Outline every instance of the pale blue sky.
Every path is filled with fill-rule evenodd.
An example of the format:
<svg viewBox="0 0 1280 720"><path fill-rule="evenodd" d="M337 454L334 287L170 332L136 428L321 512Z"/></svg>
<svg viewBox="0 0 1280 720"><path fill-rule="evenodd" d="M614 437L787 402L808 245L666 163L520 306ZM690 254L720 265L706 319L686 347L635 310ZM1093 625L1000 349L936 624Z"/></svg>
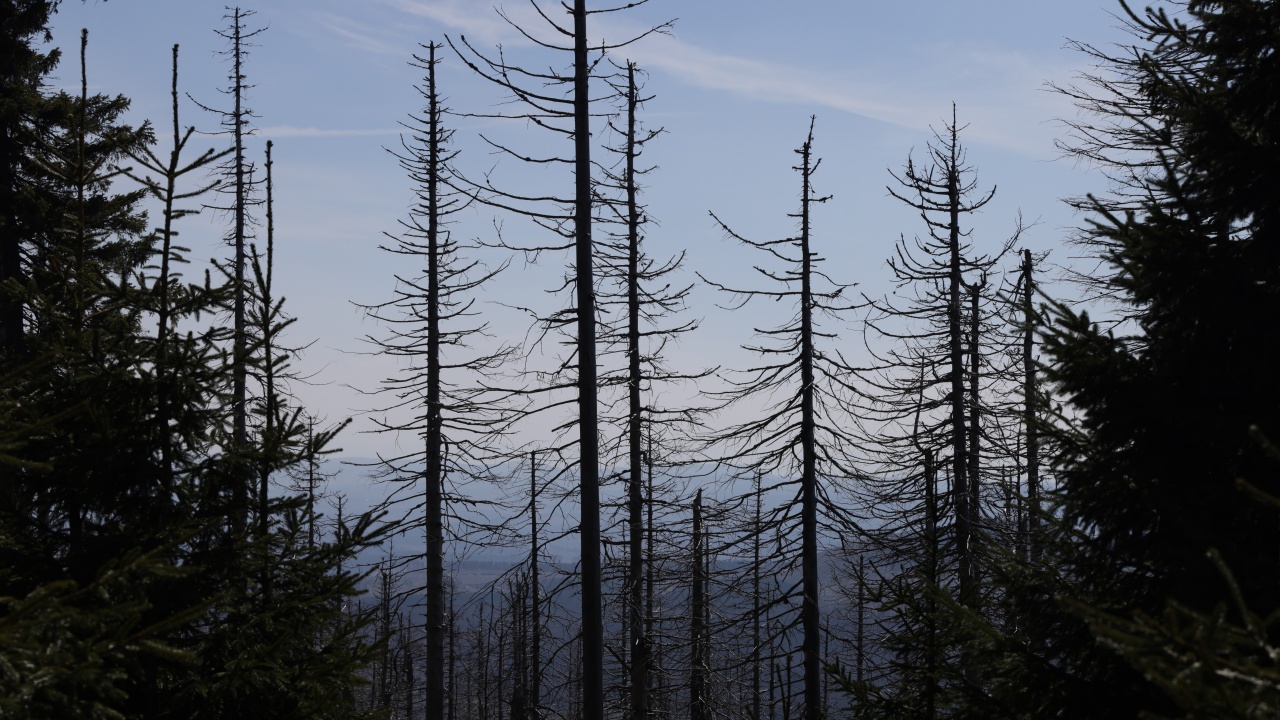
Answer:
<svg viewBox="0 0 1280 720"><path fill-rule="evenodd" d="M724 280L742 276L756 260L722 237L707 215L709 209L749 237L770 238L789 234L798 191L791 167L811 114L817 114L816 153L825 160L816 181L819 192L836 196L815 217L815 237L833 276L878 294L886 291L885 261L898 235L923 230L911 211L887 196L885 186L913 148L919 152L956 102L970 159L984 186L998 185L997 197L976 221L976 242L996 244L1011 232L1018 212L1038 224L1025 235L1026 244L1064 262L1072 252L1061 243L1078 221L1060 201L1065 196L1104 189L1101 176L1060 158L1052 142L1064 132L1055 119L1076 113L1046 82L1067 83L1088 61L1064 47L1068 38L1104 45L1121 40L1111 0L899 0L653 0L638 10L608 17L601 31L614 40L635 29L677 18L673 35L652 38L616 55L649 70L647 124L667 128L647 157L662 168L649 178L649 210L661 224L648 232L651 253L689 252L689 267ZM462 33L483 49L501 42L510 54L535 66L561 65L563 60L530 48L497 18L490 2L471 0L262 0L250 24L267 26L247 62L251 105L259 115L255 154L267 137L275 140L279 283L298 322L290 333L294 343L315 342L300 365L326 385L296 387L297 393L320 413L336 419L376 404L344 386L372 388L388 368L359 338L379 331L350 301L375 302L388 297L397 260L375 250L383 230L393 230L411 200L411 186L383 147L397 145L398 122L420 105L412 86L420 74L406 64L419 43ZM57 76L67 86L76 84L75 46L81 26L90 29L89 84L98 91L124 94L134 99L135 118L167 118L170 46L182 45L182 89L205 103L219 104L227 70L214 29L224 26L222 3L187 0L64 1L54 23L55 43L67 53ZM704 318L703 331L674 350L675 365L744 364L730 349L748 340L760 313L729 315L716 309L711 291L698 290L691 313ZM492 113L501 96L446 54L439 81L455 110ZM538 299L563 271L563 262L549 257L540 270L514 266L491 297L559 305L555 298ZM190 220L185 238L197 258L220 255L221 219ZM475 141L476 123L459 122L460 166L477 173L495 162ZM390 446L391 438L349 433L341 443L350 454L367 455ZM465 237L492 236L492 214L478 211L455 229ZM505 137L536 154L550 142L543 133L507 128ZM495 306L491 312L497 332L518 335L524 322ZM184 123L213 130L217 119L184 104ZM538 237L525 222L505 220L508 235ZM528 18L527 1L503 2L513 18ZM844 344L856 349L862 343L851 326Z"/></svg>

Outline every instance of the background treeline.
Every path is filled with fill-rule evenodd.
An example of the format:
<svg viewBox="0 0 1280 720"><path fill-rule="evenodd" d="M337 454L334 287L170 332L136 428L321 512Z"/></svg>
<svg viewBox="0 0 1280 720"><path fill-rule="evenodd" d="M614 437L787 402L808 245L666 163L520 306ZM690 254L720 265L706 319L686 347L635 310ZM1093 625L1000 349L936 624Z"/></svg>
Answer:
<svg viewBox="0 0 1280 720"><path fill-rule="evenodd" d="M1003 238L978 236L970 220L996 193L965 152L963 107L886 179L890 197L919 213L887 260L895 292L871 296L856 285L877 270L825 264L820 122L796 136L794 235L770 239L734 225L732 207L711 214L753 275L650 255L644 238L664 231L645 211L642 187L662 181L642 156L662 131L645 123L646 77L626 49L663 25L604 47L587 42L592 18L630 5L539 7L529 62L455 38L421 47L421 104L395 154L416 189L416 204L380 245L404 261L387 300L366 306L383 327L369 341L400 362L377 392L382 430L415 440L369 469L388 490L381 517L319 510L325 451L341 427L314 420L292 398L286 311L272 292L274 234L270 148L252 145L242 44L258 32L247 12L228 11L227 93L215 108L229 148L196 155L179 120L176 47L172 121L130 129L119 122L125 99L46 91L41 82L59 58L38 52L51 4L6 1L3 131L3 397L0 505L0 709L17 717L425 717L431 720L506 718L793 718L1268 717L1280 712L1277 654L1280 385L1272 368L1280 308L1280 246L1271 173L1277 162L1280 9L1274 1L1189 2L1117 11L1133 33L1130 47L1077 47L1096 69L1062 91L1083 109L1060 144L1107 175L1106 191L1068 201L1082 212L1071 252L1087 255L1047 291L1051 267L1023 244L1020 218ZM779 324L758 323L747 367L673 367L665 350L700 326L686 302L695 283L715 288L732 310L786 307ZM519 343L491 337L484 294L525 261L566 268L557 288L522 307L531 328ZM198 208L224 209L229 227L224 259L195 283L184 278L177 226ZM548 139L482 135L505 165L459 153L452 129L507 122ZM444 108L449 82L490 82L502 112ZM499 217L489 234L465 243L451 233L463 210ZM483 576L466 557L481 546L524 559ZM553 558L547 547L576 533L579 557Z"/></svg>

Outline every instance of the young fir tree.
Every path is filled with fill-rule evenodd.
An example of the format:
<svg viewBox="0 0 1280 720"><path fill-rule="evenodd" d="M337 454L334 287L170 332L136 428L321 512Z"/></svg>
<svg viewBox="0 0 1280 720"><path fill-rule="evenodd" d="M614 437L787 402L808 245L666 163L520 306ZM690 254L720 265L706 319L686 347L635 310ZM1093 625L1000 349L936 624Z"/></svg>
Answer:
<svg viewBox="0 0 1280 720"><path fill-rule="evenodd" d="M208 324L226 310L226 289L182 283L175 268L181 253L172 242L179 198L200 193L174 190L190 164L178 159L184 143L176 129L170 162L145 169L161 176L133 194L114 190L126 151L138 158L155 159L136 143L148 135L116 124L125 100L89 96L83 70L80 94L50 96L42 144L30 147L29 163L46 171L28 186L63 222L29 226L21 241L31 252L25 303L30 317L26 346L37 361L4 376L3 398L22 397L21 411L5 415L3 434L18 459L5 463L0 529L6 571L0 583L6 615L3 666L15 668L14 685L5 684L0 707L20 706L24 716L271 717L345 716L356 668L367 656L358 639L359 622L335 622L341 600L355 594L358 577L341 569L343 561L372 539L371 519L365 518L327 543L309 544L296 500L273 501L271 532L253 537L225 532L229 498L221 490L237 462L223 452L232 433L225 391L229 384L222 327ZM156 195L165 208L162 228L145 234L134 209L142 191ZM293 451L265 445L251 454L277 467L292 463ZM31 655L32 642L55 652ZM39 618L43 629L31 634L31 618Z"/></svg>
<svg viewBox="0 0 1280 720"><path fill-rule="evenodd" d="M1275 334L1265 331L1280 315L1277 227L1280 211L1267 182L1278 152L1272 98L1280 80L1273 51L1280 10L1273 2L1161 2L1142 12L1120 3L1134 41L1116 52L1077 44L1100 68L1064 91L1087 111L1064 143L1080 156L1099 163L1114 183L1110 191L1078 201L1090 216L1080 239L1104 267L1088 288L1093 299L1118 301L1100 311L1121 321L1103 324L1082 311L1054 305L1044 339L1044 377L1068 409L1043 428L1057 485L1047 492L1054 522L1041 530L1043 572L1034 567L1012 580L1011 589L1033 610L1029 644L998 644L989 665L1000 670L989 706L971 708L973 717L1002 706L1101 718L1133 717L1142 712L1206 717L1231 716L1229 703L1213 707L1239 690L1234 681L1266 667L1244 660L1257 650L1242 652L1235 671L1215 673L1231 644L1229 624L1248 628L1252 620L1226 621L1218 603L1262 617L1280 604L1276 578L1279 527L1271 510L1236 486L1242 477L1273 497L1278 489L1275 463L1249 429L1271 438L1280 436L1280 387L1270 361L1278 349ZM1100 615L1137 619L1138 627L1102 623L1096 635L1085 622ZM1167 662L1132 650L1150 643L1154 631ZM1162 688L1170 679L1168 663L1183 664L1184 676ZM1243 712L1269 712L1260 694ZM1195 651L1182 644L1190 632L1199 633ZM1111 649L1119 645L1136 667Z"/></svg>

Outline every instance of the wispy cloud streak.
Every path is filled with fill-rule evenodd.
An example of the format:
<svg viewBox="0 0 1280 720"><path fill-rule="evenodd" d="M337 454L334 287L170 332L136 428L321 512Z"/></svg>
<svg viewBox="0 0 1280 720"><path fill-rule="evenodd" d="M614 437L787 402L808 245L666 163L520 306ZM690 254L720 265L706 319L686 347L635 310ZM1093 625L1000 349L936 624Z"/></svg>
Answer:
<svg viewBox="0 0 1280 720"><path fill-rule="evenodd" d="M356 129L325 129L309 127L299 127L287 125L278 125L258 129L256 134L269 138L326 138L372 136L392 136L400 134L404 129L400 128Z"/></svg>
<svg viewBox="0 0 1280 720"><path fill-rule="evenodd" d="M691 87L720 91L764 102L800 105L811 111L831 109L922 132L941 125L952 101L959 102L962 122L969 122L966 139L1038 156L1051 153L1053 130L1047 121L1072 113L1065 99L1043 91L1045 80L1064 77L1063 69L1042 67L1020 54L958 44L933 48L909 70L877 68L874 73L865 68L811 69L716 52L669 35L658 34L618 52L649 70ZM464 34L477 47L500 44L512 48L532 45L494 11L500 6L511 20L545 41L564 42L525 1L488 4L476 0L379 0L384 8L436 25L441 30ZM595 32L614 40L634 36L648 28L606 15L595 26ZM378 39L350 24L340 27L327 23L332 29L358 45L385 50L391 41Z"/></svg>

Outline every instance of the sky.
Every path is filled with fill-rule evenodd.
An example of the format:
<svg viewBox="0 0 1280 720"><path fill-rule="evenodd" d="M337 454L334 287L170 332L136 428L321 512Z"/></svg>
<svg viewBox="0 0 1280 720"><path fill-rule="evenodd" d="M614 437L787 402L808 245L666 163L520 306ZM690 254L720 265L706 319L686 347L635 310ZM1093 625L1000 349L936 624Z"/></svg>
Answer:
<svg viewBox="0 0 1280 720"><path fill-rule="evenodd" d="M874 297L893 291L885 264L898 238L925 231L916 213L889 196L886 187L913 151L917 159L955 107L968 160L983 188L997 187L995 198L972 223L977 246L995 247L1013 232L1019 215L1026 226L1019 245L1050 253L1053 262L1069 263L1075 251L1064 243L1082 222L1062 199L1106 189L1102 175L1064 156L1055 144L1078 111L1049 85L1066 85L1091 68L1089 59L1067 45L1071 39L1106 48L1125 39L1112 0L1033 2L1025 0L652 0L638 9L600 16L592 36L614 41L674 19L670 33L654 35L611 55L618 61L634 60L647 74L644 124L666 130L645 153L654 169L644 196L656 225L647 232L649 251L657 257L686 252L687 280L696 284L688 310L702 328L670 351L676 367L742 367L751 359L735 349L772 320L773 307L734 314L718 308L715 292L697 282L694 270L726 284L749 278L758 259L724 236L708 215L710 210L746 237L772 239L792 234L800 187L792 169L812 116L816 116L814 153L823 159L815 189L833 198L814 213L814 238L830 275ZM309 408L328 419L356 418L340 443L346 455L374 456L418 441L371 433L370 412L388 401L370 393L395 367L364 339L386 334L359 306L389 299L396 274L414 274L400 259L377 249L413 201L413 185L386 148L397 148L406 116L421 109L421 71L408 64L420 43L464 36L479 49L502 51L534 68L565 67L565 58L533 46L499 17L496 7L527 28L539 27L527 0L266 0L241 7L255 12L248 26L266 28L254 41L245 69L257 132L249 151L259 157L266 139L274 141L277 287L297 321L289 331L290 344L307 347L295 366L303 377L292 389ZM223 4L191 0L63 0L53 24L53 44L65 52L53 86L78 86L77 44L81 27L89 30L88 71L90 90L132 98L131 122L168 119L171 46L181 45L181 90L206 106L226 105L227 43L214 32L227 26ZM517 259L480 301L496 340L523 338L528 323L505 305L532 304L552 311L565 301L545 292L559 283L567 258L547 255L537 267ZM564 152L565 141L522 125L458 117L456 143L463 171L519 183L525 176L478 141L485 131L533 155ZM508 108L501 92L470 72L446 51L438 74L441 88L454 111L489 115ZM476 208L453 228L459 238L492 242L498 226L507 240L537 243L548 238L527 222ZM227 217L207 212L186 222L184 240L196 258L226 257ZM182 124L216 131L218 118L183 98ZM860 327L853 318L833 330L847 348L861 347ZM503 262L493 251L476 253L493 267Z"/></svg>

